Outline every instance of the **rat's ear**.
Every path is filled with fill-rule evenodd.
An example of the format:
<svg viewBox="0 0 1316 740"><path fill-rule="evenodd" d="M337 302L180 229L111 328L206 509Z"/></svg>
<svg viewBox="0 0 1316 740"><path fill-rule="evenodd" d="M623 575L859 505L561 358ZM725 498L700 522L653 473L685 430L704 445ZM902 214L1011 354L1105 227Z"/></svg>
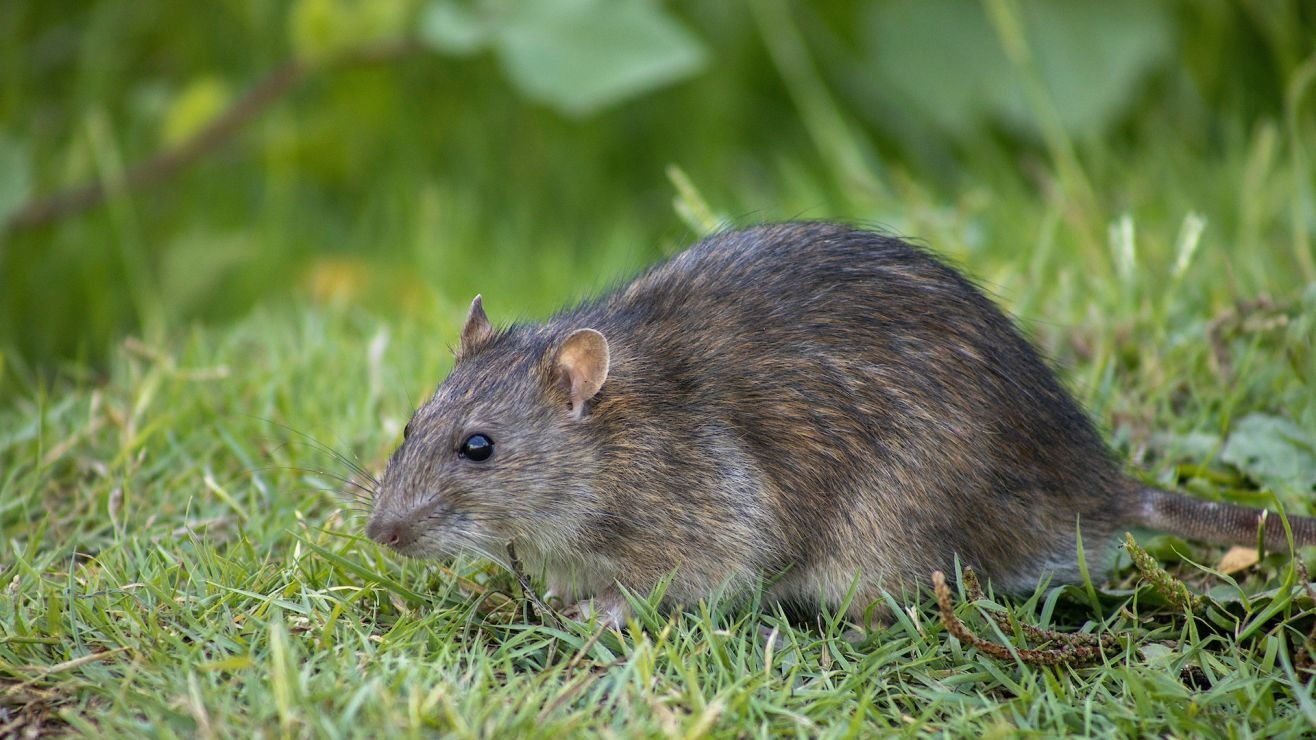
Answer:
<svg viewBox="0 0 1316 740"><path fill-rule="evenodd" d="M563 342L557 352L554 364L557 377L569 394L572 418L578 419L583 416L585 404L597 394L607 378L610 362L609 344L602 334L594 329L585 328L573 331Z"/></svg>
<svg viewBox="0 0 1316 740"><path fill-rule="evenodd" d="M468 356L482 347L493 337L494 330L483 308L481 295L477 295L472 301L465 324L461 334L461 342L458 356Z"/></svg>

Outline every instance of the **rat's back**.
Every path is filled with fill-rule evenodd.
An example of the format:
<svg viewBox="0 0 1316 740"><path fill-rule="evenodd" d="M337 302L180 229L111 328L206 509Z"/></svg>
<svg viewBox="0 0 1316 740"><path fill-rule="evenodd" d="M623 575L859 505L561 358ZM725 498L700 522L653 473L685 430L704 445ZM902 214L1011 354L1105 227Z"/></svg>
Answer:
<svg viewBox="0 0 1316 740"><path fill-rule="evenodd" d="M1094 540L1108 537L1132 488L1112 463L1087 419L1009 320L970 283L926 253L893 238L830 224L784 224L717 235L652 270L611 296L554 321L599 329L613 345L613 368L595 411L605 439L644 426L657 454L682 458L683 431L713 427L730 436L736 454L750 460L765 490L763 504L771 510L773 566L787 569L777 594L815 600L821 583L832 597L843 595L857 572L879 577L887 587L922 582L934 568L953 572L954 556L983 570L1006 588L1031 588L1044 568L1075 579L1076 525Z"/></svg>

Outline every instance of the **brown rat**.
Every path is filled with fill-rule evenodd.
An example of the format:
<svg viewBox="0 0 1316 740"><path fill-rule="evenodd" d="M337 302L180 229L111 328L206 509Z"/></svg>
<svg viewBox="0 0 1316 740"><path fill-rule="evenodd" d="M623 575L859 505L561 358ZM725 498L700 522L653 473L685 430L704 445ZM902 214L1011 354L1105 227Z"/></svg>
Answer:
<svg viewBox="0 0 1316 740"><path fill-rule="evenodd" d="M1094 573L1110 567L1113 534L1142 525L1214 543L1254 544L1261 523L1269 549L1287 549L1279 517L1146 487L1123 474L1085 414L1007 317L964 277L923 251L891 237L830 223L790 223L721 233L662 263L621 289L537 324L495 330L475 298L452 373L408 424L404 441L389 461L366 532L408 556L429 557L469 550L503 561L507 544L565 600L588 599L615 625L626 615L618 585L643 594L671 574L666 601L687 604L723 590L737 597L765 584L766 600L811 608L840 605L854 587L850 615L858 619L883 591L905 592L959 562L973 566L1004 592L1030 592L1046 572L1061 582L1079 580L1076 534L1080 529ZM1288 517L1297 544L1316 544L1316 519Z"/></svg>

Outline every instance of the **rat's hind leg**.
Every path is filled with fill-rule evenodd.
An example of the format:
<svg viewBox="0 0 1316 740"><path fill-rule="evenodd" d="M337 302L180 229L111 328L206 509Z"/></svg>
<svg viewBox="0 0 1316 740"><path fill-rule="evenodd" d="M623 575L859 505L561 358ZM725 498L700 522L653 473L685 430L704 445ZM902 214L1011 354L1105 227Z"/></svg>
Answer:
<svg viewBox="0 0 1316 740"><path fill-rule="evenodd" d="M626 621L631 615L631 606L619 589L615 585L605 589L592 597L580 600L563 612L565 616L585 622L597 616L599 625L605 629L622 630L626 627Z"/></svg>
<svg viewBox="0 0 1316 740"><path fill-rule="evenodd" d="M825 611L834 613L844 608L847 621L859 627L865 628L881 626L893 617L882 581L877 577L865 575L864 571L852 564L832 561L799 568L785 573L770 584L765 593L765 601L779 604L813 614Z"/></svg>

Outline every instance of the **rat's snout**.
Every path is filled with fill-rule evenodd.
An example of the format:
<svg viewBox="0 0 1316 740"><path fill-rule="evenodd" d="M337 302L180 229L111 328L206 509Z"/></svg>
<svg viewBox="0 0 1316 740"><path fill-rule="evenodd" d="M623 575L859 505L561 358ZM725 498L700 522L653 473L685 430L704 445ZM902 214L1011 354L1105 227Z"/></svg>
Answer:
<svg viewBox="0 0 1316 740"><path fill-rule="evenodd" d="M400 551L407 549L416 541L419 535L418 518L406 515L377 515L368 522L366 529L367 536L379 543Z"/></svg>

